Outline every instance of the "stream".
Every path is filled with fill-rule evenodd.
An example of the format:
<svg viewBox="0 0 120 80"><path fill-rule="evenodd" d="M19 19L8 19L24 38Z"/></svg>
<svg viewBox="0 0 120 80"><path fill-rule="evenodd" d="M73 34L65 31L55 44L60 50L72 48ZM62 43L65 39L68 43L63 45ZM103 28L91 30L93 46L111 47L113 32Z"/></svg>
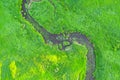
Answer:
<svg viewBox="0 0 120 80"><path fill-rule="evenodd" d="M88 50L88 52L86 56L87 56L87 62L86 67L87 65L86 74L85 80L95 80L94 76L93 75L93 74L95 70L95 60L94 49L92 44L88 38L84 35L78 32L67 33L63 33L55 34L49 32L41 25L29 14L28 10L25 5L29 3L25 0L22 0L21 11L22 16L29 22L32 24L36 31L37 31L42 35L44 39L46 44L48 44L52 43L54 45L58 45L58 49L61 50L65 50L66 48L67 47L73 44L73 42L76 42L82 45L85 45ZM66 43L68 44L63 44Z"/></svg>

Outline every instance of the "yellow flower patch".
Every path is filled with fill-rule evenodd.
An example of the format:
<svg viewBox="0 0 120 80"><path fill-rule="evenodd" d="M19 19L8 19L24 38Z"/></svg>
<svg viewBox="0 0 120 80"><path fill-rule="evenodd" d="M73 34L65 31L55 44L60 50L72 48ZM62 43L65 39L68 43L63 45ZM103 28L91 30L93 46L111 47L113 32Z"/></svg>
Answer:
<svg viewBox="0 0 120 80"><path fill-rule="evenodd" d="M15 61L12 61L9 66L10 68L11 73L13 78L15 78L17 70L16 64Z"/></svg>

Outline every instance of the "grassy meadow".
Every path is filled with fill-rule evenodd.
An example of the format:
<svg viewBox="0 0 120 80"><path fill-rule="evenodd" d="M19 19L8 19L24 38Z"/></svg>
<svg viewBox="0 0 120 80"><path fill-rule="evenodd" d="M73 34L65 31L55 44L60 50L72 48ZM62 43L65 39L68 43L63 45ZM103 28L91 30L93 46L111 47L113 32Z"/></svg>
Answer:
<svg viewBox="0 0 120 80"><path fill-rule="evenodd" d="M86 59L87 50L84 45L79 45L75 43L72 46L68 47L67 51L60 51L57 47L57 45L45 44L43 38L34 28L31 23L30 23L23 18L21 14L21 4L22 0L0 0L0 80L85 80L86 70ZM120 1L118 0L76 0L42 0L38 2L33 2L29 7L29 12L39 23L39 24L43 25L45 29L52 33L71 32L79 32L87 36L94 46L94 52L96 56L96 69L94 73L95 80L119 80L120 78L120 22Z"/></svg>

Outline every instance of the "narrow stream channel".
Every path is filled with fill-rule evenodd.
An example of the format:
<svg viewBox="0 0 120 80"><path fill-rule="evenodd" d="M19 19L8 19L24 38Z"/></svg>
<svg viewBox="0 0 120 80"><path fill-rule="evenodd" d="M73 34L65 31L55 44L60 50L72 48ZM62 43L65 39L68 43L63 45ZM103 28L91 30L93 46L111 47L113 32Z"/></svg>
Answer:
<svg viewBox="0 0 120 80"><path fill-rule="evenodd" d="M86 78L84 79L89 80L95 80L94 76L93 75L93 74L95 70L95 60L94 49L92 43L88 40L86 36L78 32L68 33L53 34L49 32L34 19L28 12L28 9L24 6L27 4L28 4L26 0L22 0L22 6L21 13L24 18L33 25L33 26L36 30L37 31L42 35L44 39L46 44L52 43L54 45L58 45L58 47L60 50L65 50L65 48L73 44L74 40L75 41L78 43L86 46L88 50L87 57L87 62L86 67L87 65ZM63 43L65 42L69 43L66 45ZM61 46L60 48L59 46L60 44Z"/></svg>

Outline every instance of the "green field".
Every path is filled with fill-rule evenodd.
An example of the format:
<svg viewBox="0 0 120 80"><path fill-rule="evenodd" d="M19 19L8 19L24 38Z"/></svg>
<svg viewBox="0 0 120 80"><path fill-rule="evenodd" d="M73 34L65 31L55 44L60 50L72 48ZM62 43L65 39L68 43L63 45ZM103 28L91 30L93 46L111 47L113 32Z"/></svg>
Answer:
<svg viewBox="0 0 120 80"><path fill-rule="evenodd" d="M34 28L31 23L30 23L23 18L21 14L21 6L22 0L0 0L0 80L84 80L86 75L86 55L88 51L84 45L80 45L75 43L72 46L68 47L66 51L62 51L57 48L59 46L50 44L45 44L44 40L41 34L38 33ZM36 19L39 24L43 25L45 29L52 33L75 32L79 32L87 36L92 43L94 47L94 53L96 56L96 68L94 74L96 80L120 80L120 1L118 0L76 0L42 0L38 2L34 2L28 6L30 15Z"/></svg>

